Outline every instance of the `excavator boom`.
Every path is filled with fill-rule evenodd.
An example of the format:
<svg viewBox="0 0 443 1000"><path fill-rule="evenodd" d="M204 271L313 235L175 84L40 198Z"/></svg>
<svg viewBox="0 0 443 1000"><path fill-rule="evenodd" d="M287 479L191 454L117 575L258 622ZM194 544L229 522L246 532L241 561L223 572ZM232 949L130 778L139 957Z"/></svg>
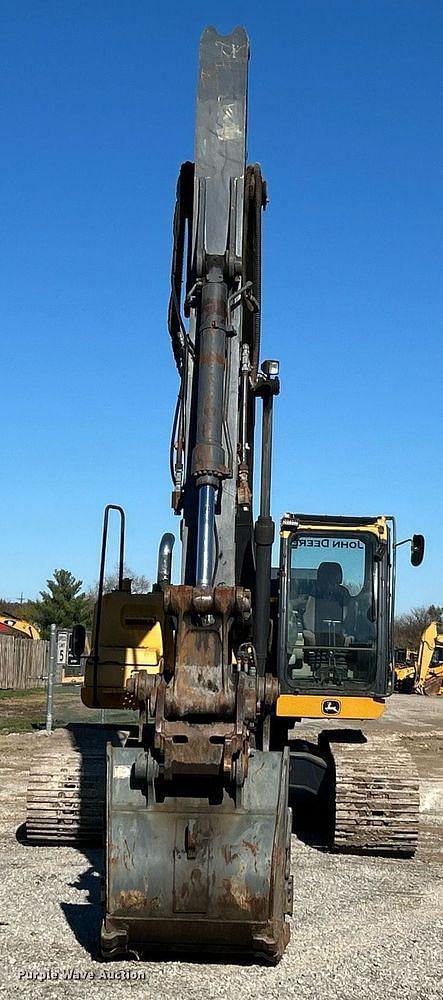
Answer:
<svg viewBox="0 0 443 1000"><path fill-rule="evenodd" d="M420 694L443 694L443 623L439 621L431 621L422 632L417 656L416 675L416 691Z"/></svg>

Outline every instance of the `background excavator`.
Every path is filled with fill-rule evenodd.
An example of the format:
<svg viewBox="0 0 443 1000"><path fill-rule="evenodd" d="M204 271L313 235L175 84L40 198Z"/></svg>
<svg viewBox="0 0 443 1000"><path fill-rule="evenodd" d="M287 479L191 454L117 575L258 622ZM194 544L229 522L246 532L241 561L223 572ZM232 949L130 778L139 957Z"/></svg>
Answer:
<svg viewBox="0 0 443 1000"><path fill-rule="evenodd" d="M415 690L420 694L443 695L443 621L433 621L422 631L417 657Z"/></svg>
<svg viewBox="0 0 443 1000"><path fill-rule="evenodd" d="M9 614L0 614L0 634L9 635L21 638L40 639L40 633L37 627L25 620Z"/></svg>
<svg viewBox="0 0 443 1000"><path fill-rule="evenodd" d="M395 690L401 693L412 693L414 689L416 678L416 672L417 652L410 648L396 647L394 651L394 678Z"/></svg>
<svg viewBox="0 0 443 1000"><path fill-rule="evenodd" d="M396 687L400 692L436 695L443 694L443 621L432 621L423 629L420 639L418 651L395 649L395 675Z"/></svg>
<svg viewBox="0 0 443 1000"><path fill-rule="evenodd" d="M81 699L90 708L138 711L138 725L102 730L92 725L75 734L57 733L30 773L27 827L30 840L82 842L103 835L102 803L106 799L106 867L101 947L104 957L171 949L253 954L277 962L290 938L287 917L292 911L289 795L303 789L332 811L330 846L412 852L417 836L418 784L405 757L342 731L321 732L315 744L291 736L301 719L375 719L392 689L392 631L395 573L395 521L388 517L332 517L288 513L281 522L280 566L276 575L270 568L274 529L270 506L273 401L280 389L278 361L260 362L261 273L261 216L268 197L259 165L245 166L248 40L242 28L225 37L208 27L201 38L194 163L182 164L174 216L169 331L180 384L171 437L172 507L181 520L181 583L171 583L174 536L166 533L160 542L157 581L150 594L134 594L123 574L125 519L122 507L110 505L105 509L99 585L91 652L86 667ZM119 586L113 593L103 594L109 517L113 510L120 517ZM262 401L259 514L254 521L253 496L257 402ZM418 565L423 555L423 536L413 536L412 561Z"/></svg>

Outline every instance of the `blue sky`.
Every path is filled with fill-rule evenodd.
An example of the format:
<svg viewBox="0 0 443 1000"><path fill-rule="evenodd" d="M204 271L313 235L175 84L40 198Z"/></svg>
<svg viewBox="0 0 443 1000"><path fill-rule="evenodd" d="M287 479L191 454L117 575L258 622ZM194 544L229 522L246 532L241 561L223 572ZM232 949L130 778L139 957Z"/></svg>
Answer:
<svg viewBox="0 0 443 1000"><path fill-rule="evenodd" d="M160 533L179 528L169 509L168 443L177 382L166 329L173 203L179 162L192 157L198 38L207 23L227 33L243 18L239 4L56 0L1 0L1 205L2 428L3 433L0 595L34 597L56 567L67 567L88 585L97 577L102 508L107 501L123 503L128 513L128 564L153 578ZM435 0L300 0L292 3L256 3L243 17L251 42L248 159L261 161L271 199L264 221L263 355L281 358L282 394L276 405L273 511L276 519L286 510L338 513L395 513L401 537L420 530L427 535L426 563L413 571L404 548L399 553L397 608L442 601L442 286L443 200L442 175L443 5Z"/></svg>

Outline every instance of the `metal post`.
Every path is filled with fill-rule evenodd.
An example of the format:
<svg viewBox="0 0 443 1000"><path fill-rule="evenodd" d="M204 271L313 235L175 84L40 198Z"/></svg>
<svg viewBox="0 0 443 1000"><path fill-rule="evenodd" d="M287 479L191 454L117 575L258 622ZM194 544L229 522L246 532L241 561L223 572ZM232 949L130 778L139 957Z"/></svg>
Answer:
<svg viewBox="0 0 443 1000"><path fill-rule="evenodd" d="M52 732L53 720L53 691L56 669L57 635L57 626L53 623L50 627L49 667L47 691L46 714L46 732L49 736Z"/></svg>

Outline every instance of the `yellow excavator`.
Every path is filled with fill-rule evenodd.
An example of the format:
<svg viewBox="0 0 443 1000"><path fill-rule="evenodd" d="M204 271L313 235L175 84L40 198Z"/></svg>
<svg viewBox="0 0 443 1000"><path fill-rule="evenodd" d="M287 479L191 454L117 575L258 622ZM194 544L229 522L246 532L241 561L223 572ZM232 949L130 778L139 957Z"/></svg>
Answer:
<svg viewBox="0 0 443 1000"><path fill-rule="evenodd" d="M396 647L394 653L394 676L395 690L401 693L411 693L414 689L416 677L416 672L417 652L413 649L402 647Z"/></svg>
<svg viewBox="0 0 443 1000"><path fill-rule="evenodd" d="M40 639L40 632L36 627L27 621L19 618L13 615L0 614L0 634L9 635L21 638Z"/></svg>
<svg viewBox="0 0 443 1000"><path fill-rule="evenodd" d="M417 693L427 695L443 695L443 621L432 621L422 632L417 656L415 689Z"/></svg>
<svg viewBox="0 0 443 1000"><path fill-rule="evenodd" d="M418 651L407 649L396 649L394 663L395 687L401 693L438 694L443 694L443 623L439 621L432 621L424 628L420 638Z"/></svg>
<svg viewBox="0 0 443 1000"><path fill-rule="evenodd" d="M330 720L372 720L381 716L392 687L396 533L394 517L286 514L281 521L279 568L272 572L271 557L275 528L270 509L273 405L280 389L278 361L260 361L261 275L261 218L268 196L259 164L246 165L246 133L248 38L241 27L224 37L208 27L200 43L194 163L184 163L180 171L174 217L169 331L180 384L171 437L172 509L180 519L181 557L180 583L172 583L173 534L166 533L160 542L156 583L149 594L131 594L131 581L124 578L125 515L120 505L108 504L104 518L98 595L92 639L81 696L88 708L138 712L138 723L101 730L93 725L54 736L31 770L28 794L27 832L29 840L76 843L104 837L106 856L101 950L104 958L177 950L256 956L278 962L289 939L288 915L292 912L290 797L302 791L320 803L327 817L330 847L409 854L415 850L418 826L418 781L406 752L394 752L388 743L365 738L359 730L328 727ZM104 594L109 516L120 520L119 579L116 591ZM296 736L301 720L325 724L315 741ZM418 566L423 557L424 537L412 537L411 561ZM260 460L258 516L254 518L254 458ZM254 425L261 404L261 454L256 456Z"/></svg>

